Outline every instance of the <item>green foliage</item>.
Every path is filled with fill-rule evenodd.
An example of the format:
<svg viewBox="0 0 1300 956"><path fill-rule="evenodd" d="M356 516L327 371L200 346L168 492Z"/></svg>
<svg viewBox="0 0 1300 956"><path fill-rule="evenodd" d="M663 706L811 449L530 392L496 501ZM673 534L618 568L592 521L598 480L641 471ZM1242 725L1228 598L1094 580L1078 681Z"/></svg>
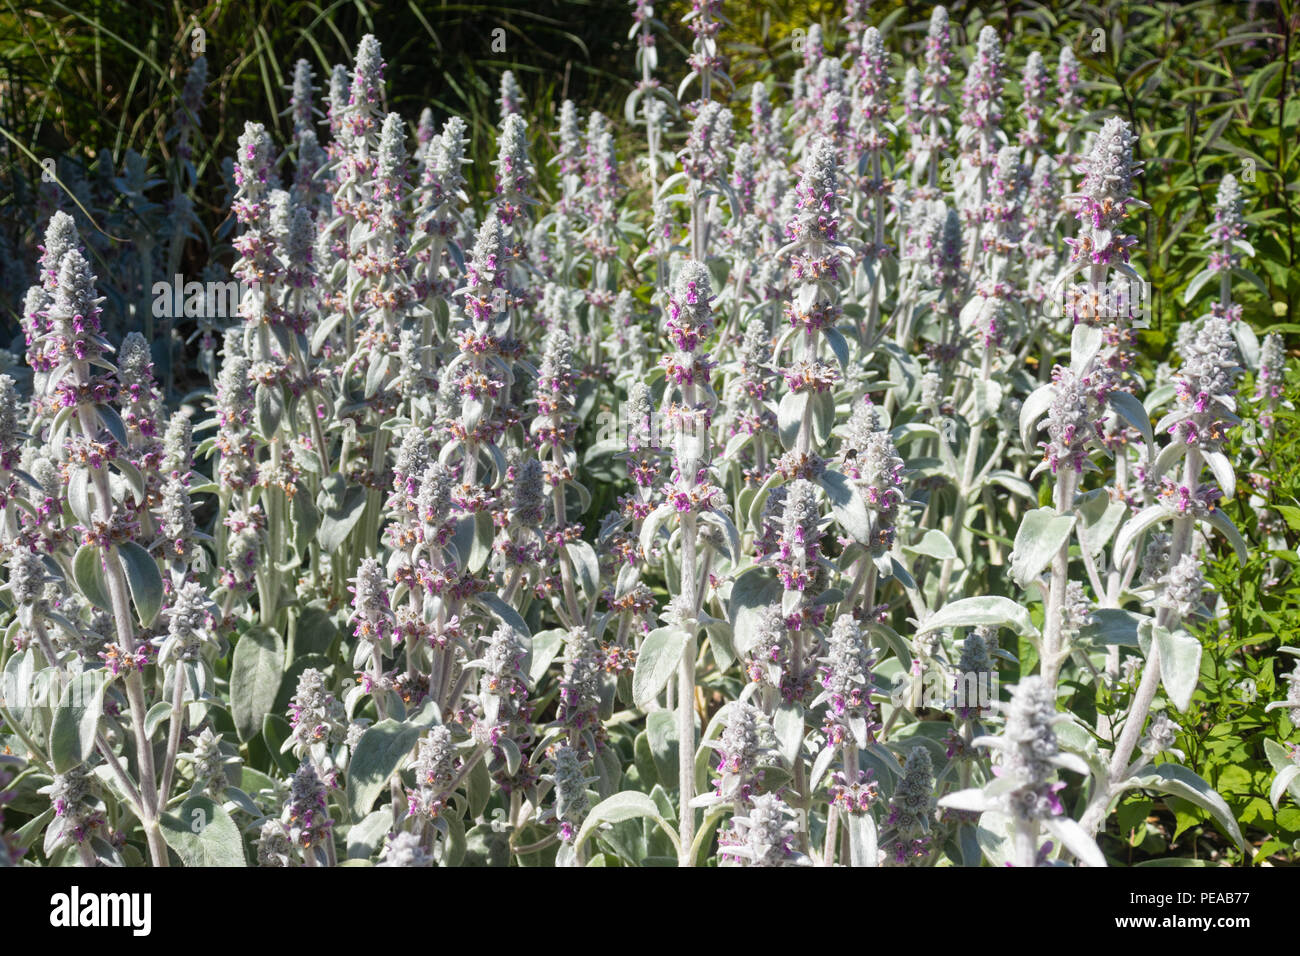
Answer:
<svg viewBox="0 0 1300 956"><path fill-rule="evenodd" d="M1276 811L1270 800L1270 786L1276 773L1265 753L1265 741L1294 740L1296 732L1284 708L1267 711L1265 706L1285 695L1284 670L1294 666L1295 657L1278 653L1279 646L1300 647L1300 558L1295 551L1300 538L1300 511L1293 510L1300 501L1300 417L1293 406L1300 397L1300 376L1289 374L1285 396L1293 407L1278 410L1273 436L1257 446L1259 456L1249 482L1240 483L1237 497L1223 505L1250 543L1252 556L1243 567L1225 547L1207 567L1207 580L1226 600L1228 619L1204 628L1201 682L1187 713L1177 716L1184 729L1178 745L1187 752L1187 765L1205 777L1225 799L1258 848L1257 862L1293 862L1300 847L1300 806L1285 795ZM1178 833L1199 822L1204 814L1186 806L1174 806ZM1238 447L1249 446L1249 433L1236 439Z"/></svg>

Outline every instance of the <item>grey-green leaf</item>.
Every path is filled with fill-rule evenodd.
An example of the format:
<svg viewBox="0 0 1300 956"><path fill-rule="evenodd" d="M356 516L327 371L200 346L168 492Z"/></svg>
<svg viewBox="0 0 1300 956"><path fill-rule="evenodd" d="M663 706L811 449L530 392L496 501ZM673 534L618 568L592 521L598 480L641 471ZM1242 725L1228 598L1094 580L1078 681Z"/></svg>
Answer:
<svg viewBox="0 0 1300 956"><path fill-rule="evenodd" d="M1185 711L1188 707L1198 682L1202 652L1202 646L1198 639L1184 630L1172 631L1157 626L1153 630L1160 657L1161 682L1178 711Z"/></svg>
<svg viewBox="0 0 1300 956"><path fill-rule="evenodd" d="M176 852L186 866L199 867L246 867L243 843L239 830L224 809L208 797L192 796L183 803L176 814L163 814L161 821L162 834L169 847Z"/></svg>
<svg viewBox="0 0 1300 956"><path fill-rule="evenodd" d="M1035 579L1068 541L1075 523L1074 515L1061 515L1052 508L1038 508L1026 512L1018 529L1011 558L1012 577L1020 587L1025 588Z"/></svg>
<svg viewBox="0 0 1300 956"><path fill-rule="evenodd" d="M1220 795L1203 779L1190 769L1174 763L1166 763L1145 770L1127 781L1125 786L1155 789L1187 800L1208 811L1245 852L1246 844L1232 811Z"/></svg>
<svg viewBox="0 0 1300 956"><path fill-rule="evenodd" d="M673 627L664 627L650 632L643 642L636 662L633 679L633 699L638 706L643 706L653 700L668 683L687 645L690 636L686 630Z"/></svg>
<svg viewBox="0 0 1300 956"><path fill-rule="evenodd" d="M366 504L366 492L364 486L354 485L347 488L339 505L331 508L322 516L317 534L317 539L323 551L329 555L338 550L361 518Z"/></svg>
<svg viewBox="0 0 1300 956"><path fill-rule="evenodd" d="M659 710L646 715L646 735L656 775L659 780L676 781L679 764L679 737L676 726L676 713L671 711Z"/></svg>
<svg viewBox="0 0 1300 956"><path fill-rule="evenodd" d="M151 625L161 609L163 597L163 581L157 563L147 550L134 542L124 541L117 545L118 554L126 574L129 587L141 624L146 627Z"/></svg>
<svg viewBox="0 0 1300 956"><path fill-rule="evenodd" d="M97 669L76 674L64 688L53 716L50 733L50 759L56 772L64 773L78 766L94 751L99 724L103 714L104 692L111 676L105 669Z"/></svg>
<svg viewBox="0 0 1300 956"><path fill-rule="evenodd" d="M530 638L530 632L526 623L516 610L497 595L491 592L485 592L475 596L475 600L482 605L489 611L503 624L517 631L526 639Z"/></svg>
<svg viewBox="0 0 1300 956"><path fill-rule="evenodd" d="M803 743L805 727L805 720L803 706L797 702L785 702L778 707L773 718L773 728L779 743L780 751L787 764L793 765L798 757Z"/></svg>
<svg viewBox="0 0 1300 956"><path fill-rule="evenodd" d="M937 529L929 529L917 543L904 546L906 550L939 560L956 560L957 552L949 538L941 531Z"/></svg>
<svg viewBox="0 0 1300 956"><path fill-rule="evenodd" d="M869 544L871 533L871 519L864 500L858 489L851 484L845 475L827 469L817 480L826 492L836 519L842 528L858 543Z"/></svg>
<svg viewBox="0 0 1300 956"><path fill-rule="evenodd" d="M348 806L353 819L361 820L366 816L405 756L412 750L421 733L420 727L385 719L364 730L350 761L347 785Z"/></svg>
<svg viewBox="0 0 1300 956"><path fill-rule="evenodd" d="M290 519L293 527L292 538L294 547L300 557L306 557L311 542L315 537L321 521L321 515L312 497L300 488L290 501Z"/></svg>
<svg viewBox="0 0 1300 956"><path fill-rule="evenodd" d="M1019 422L1020 433L1023 445L1026 450L1030 450L1034 447L1031 443L1034 425L1050 406L1056 395L1054 384L1049 383L1040 386L1025 399L1021 408Z"/></svg>
<svg viewBox="0 0 1300 956"><path fill-rule="evenodd" d="M599 591L600 577L599 562L594 548L586 541L579 540L565 544L565 550L574 568L583 591L589 601L594 599Z"/></svg>
<svg viewBox="0 0 1300 956"><path fill-rule="evenodd" d="M251 739L261 730L264 717L272 711L284 671L284 643L277 633L261 627L252 627L241 636L235 646L230 678L232 714L239 739L244 742Z"/></svg>
<svg viewBox="0 0 1300 956"><path fill-rule="evenodd" d="M971 626L1007 626L1028 637L1038 637L1039 631L1032 623L1027 608L1009 598L998 596L983 596L962 599L946 605L930 616L918 630L917 635L948 627Z"/></svg>
<svg viewBox="0 0 1300 956"><path fill-rule="evenodd" d="M778 407L778 434L783 447L788 450L793 448L801 426L806 406L810 400L810 393L787 391L783 396Z"/></svg>
<svg viewBox="0 0 1300 956"><path fill-rule="evenodd" d="M783 590L779 582L764 568L753 568L742 574L733 584L730 596L730 614L733 631L733 648L737 654L747 654L755 639L755 630L761 613L765 607L781 600Z"/></svg>
<svg viewBox="0 0 1300 956"><path fill-rule="evenodd" d="M1154 443L1154 437L1150 417L1147 411L1139 400L1131 393L1120 390L1116 390L1109 393L1108 400L1117 413L1132 426L1140 431L1148 447L1152 447Z"/></svg>
<svg viewBox="0 0 1300 956"><path fill-rule="evenodd" d="M1274 809L1278 808L1283 794L1289 791L1296 802L1300 804L1300 786L1297 786L1297 779L1300 775L1300 765L1293 764L1280 769L1270 787L1270 801Z"/></svg>
<svg viewBox="0 0 1300 956"><path fill-rule="evenodd" d="M282 388L278 385L258 384L255 394L255 404L259 433L268 440L277 433L284 413L284 398Z"/></svg>
<svg viewBox="0 0 1300 956"><path fill-rule="evenodd" d="M383 843L385 837L393 822L393 816L390 810L386 808L371 813L347 831L347 859L367 859L375 853Z"/></svg>
<svg viewBox="0 0 1300 956"><path fill-rule="evenodd" d="M849 833L850 851L849 865L853 867L876 867L878 853L877 844L877 832L874 818L868 813L846 815L846 825Z"/></svg>
<svg viewBox="0 0 1300 956"><path fill-rule="evenodd" d="M530 664L529 679L531 684L535 686L542 678L562 647L566 632L562 629L552 629L540 632L532 637L532 656Z"/></svg>
<svg viewBox="0 0 1300 956"><path fill-rule="evenodd" d="M584 821L574 842L575 849L581 847L599 825L608 823L612 824L641 817L653 818L669 837L676 849L680 849L680 843L676 831L662 815L658 806L650 795L637 791L623 791L608 798L595 806Z"/></svg>
<svg viewBox="0 0 1300 956"><path fill-rule="evenodd" d="M78 550L73 560L73 577L78 588L91 603L103 610L111 613L111 603L105 586L101 560L101 550L97 544L83 544Z"/></svg>

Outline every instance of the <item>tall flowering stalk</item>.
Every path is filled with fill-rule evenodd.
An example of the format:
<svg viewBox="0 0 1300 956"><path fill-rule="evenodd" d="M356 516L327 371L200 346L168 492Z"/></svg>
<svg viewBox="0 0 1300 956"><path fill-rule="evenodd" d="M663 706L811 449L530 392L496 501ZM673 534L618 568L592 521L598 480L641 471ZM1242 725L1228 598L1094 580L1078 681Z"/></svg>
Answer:
<svg viewBox="0 0 1300 956"><path fill-rule="evenodd" d="M658 63L657 39L655 33L656 18L653 0L632 0L634 26L630 35L635 37L637 46L635 60L640 76L635 89L627 99L626 114L631 117L639 105L646 132L648 170L652 194L658 191L660 154L665 120L671 98L654 76Z"/></svg>
<svg viewBox="0 0 1300 956"><path fill-rule="evenodd" d="M983 221L982 212L989 193L990 179L998 153L1000 127L1003 117L1002 94L1005 66L1001 42L994 27L986 26L981 29L974 58L967 73L962 92L963 108L957 141L962 153L963 176L958 184L957 200L965 213L972 232L968 263L973 278L985 274L979 257L988 228Z"/></svg>
<svg viewBox="0 0 1300 956"><path fill-rule="evenodd" d="M1059 54L1056 74L1057 104L1056 123L1058 130L1056 141L1058 152L1057 163L1063 183L1063 192L1068 192L1072 184L1072 173L1078 158L1077 151L1082 133L1076 121L1083 105L1080 65L1072 47L1068 45L1062 45Z"/></svg>
<svg viewBox="0 0 1300 956"><path fill-rule="evenodd" d="M707 563L701 570L699 537L701 516L717 514L719 489L710 480L709 468L713 454L710 439L710 428L717 399L709 381L713 364L706 349L713 328L711 280L707 269L698 261L688 260L679 267L670 299L666 330L675 351L665 358L667 373L677 399L663 409L673 441L672 472L665 490L668 508L677 514L680 531L680 577L671 624L685 630L687 637L677 672L677 726L680 758L679 777L680 836L683 849L680 865L693 865L687 849L694 837L694 811L690 805L694 794L695 688L696 640L700 614L708 589Z"/></svg>
<svg viewBox="0 0 1300 956"><path fill-rule="evenodd" d="M685 91L694 80L699 85L699 101L696 105L697 110L713 98L715 78L729 85L722 70L723 61L720 55L717 39L722 26L722 0L694 0L691 10L682 18L694 36L691 55L687 58L690 71L677 90L677 100L681 100Z"/></svg>
<svg viewBox="0 0 1300 956"><path fill-rule="evenodd" d="M1066 814L1059 795L1066 783L1055 778L1062 769L1084 774L1091 772L1085 760L1060 748L1054 726L1070 719L1057 711L1055 690L1038 675L1024 678L1012 694L1002 734L974 739L973 744L994 750L996 781L982 788L958 791L941 798L938 805L958 811L998 811L1010 819L1013 835L1009 866L1032 867L1044 865L1056 849L1063 848L1088 866L1104 866L1106 861L1090 835ZM1058 842L1040 842L1044 831Z"/></svg>
<svg viewBox="0 0 1300 956"><path fill-rule="evenodd" d="M927 196L933 199L938 188L940 161L947 148L951 129L948 113L951 107L951 94L948 88L951 71L951 33L948 12L944 6L938 4L932 11L927 34L924 71L920 76L920 86L917 90L919 115L917 129L921 136L920 146L916 149L913 168L913 185L917 183L923 170Z"/></svg>
<svg viewBox="0 0 1300 956"><path fill-rule="evenodd" d="M1077 195L1078 237L1068 240L1072 257L1058 280L1074 323L1071 367L1058 367L1053 373L1054 383L1035 394L1050 396L1051 404L1045 428L1048 433L1043 465L1055 475L1054 506L1057 515L1071 514L1091 446L1100 440L1100 410L1113 398L1126 420L1145 415L1132 409L1126 392L1117 391L1115 377L1097 362L1105 334L1125 335L1133 322L1135 304L1128 293L1129 280L1141 281L1129 263L1129 249L1138 241L1121 230L1129 209L1145 205L1131 194L1133 177L1141 171L1132 158L1134 136L1124 119L1107 119L1089 154L1086 175ZM1053 561L1043 640L1043 677L1053 687L1068 651L1063 635L1069 559L1067 542L1060 546ZM1078 274L1087 274L1087 282L1064 285ZM1123 286L1110 284L1112 272L1124 278Z"/></svg>
<svg viewBox="0 0 1300 956"><path fill-rule="evenodd" d="M891 252L885 241L888 196L892 185L886 174L886 151L890 143L888 116L891 105L889 92L892 81L889 74L889 57L878 29L869 26L862 31L860 56L854 64L857 81L854 86L853 117L855 145L861 154L856 178L863 186L861 192L855 191L854 200L860 217L867 213L858 204L869 202L869 234L861 253L863 280L871 290L865 316L859 328L859 337L865 348L873 340L880 322L882 287L881 273Z"/></svg>
<svg viewBox="0 0 1300 956"><path fill-rule="evenodd" d="M876 866L873 847L876 843L875 822L869 813L879 794L879 784L872 779L873 771L860 768L860 752L873 742L880 727L871 697L875 689L872 672L874 659L861 627L850 615L843 614L834 622L822 662L820 681L823 692L811 702L813 707L824 701L827 705L825 732L828 757L819 757L819 761L833 760L836 752L841 754L841 769L834 773L830 789L826 840L821 863L828 866L835 856L838 822L843 818L849 831L850 866Z"/></svg>
<svg viewBox="0 0 1300 956"><path fill-rule="evenodd" d="M148 648L136 629L133 602L143 622L151 623L152 613L139 605L144 576L159 574L151 556L134 541L139 532L121 492L113 493L109 467L131 468L120 418L107 402L117 386L115 367L107 360L108 348L100 333L98 300L90 267L75 244L75 237L57 267L57 284L47 313L50 326L44 350L60 360L45 388L70 412L61 416L49 435L68 478L69 502L79 523L85 559L99 568L112 612L116 640L102 654L113 676L122 678L130 713L139 777L135 811L144 830L153 864L165 867L168 858L160 830L161 798L152 742L145 724L147 707L143 671L149 660Z"/></svg>

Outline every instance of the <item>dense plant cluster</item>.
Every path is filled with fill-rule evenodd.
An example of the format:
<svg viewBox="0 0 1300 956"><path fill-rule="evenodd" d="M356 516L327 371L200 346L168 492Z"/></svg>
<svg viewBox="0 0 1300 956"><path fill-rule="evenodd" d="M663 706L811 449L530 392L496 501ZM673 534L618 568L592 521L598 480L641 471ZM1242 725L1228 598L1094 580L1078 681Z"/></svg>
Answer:
<svg viewBox="0 0 1300 956"><path fill-rule="evenodd" d="M232 262L174 286L195 174L182 146L170 208L149 207L143 159L115 189L134 197L128 275L96 277L87 248L108 239L53 211L23 306L26 371L0 377L0 474L7 608L0 726L22 824L3 833L0 862L60 864L970 866L1105 865L1125 858L1098 834L1161 794L1220 831L1219 857L1254 857L1233 807L1187 763L1180 735L1201 689L1206 644L1234 627L1234 605L1212 587L1227 559L1247 567L1286 542L1251 548L1229 511L1246 473L1275 525L1291 521L1269 492L1279 436L1291 435L1284 341L1244 320L1241 289L1254 287L1246 184L1224 174L1175 350L1152 370L1137 347L1150 297L1135 258L1143 214L1137 134L1123 115L1084 112L1089 90L1072 48L1018 59L989 24L963 45L944 7L933 8L920 61L901 63L860 0L849 1L837 50L812 26L790 81L733 88L721 0L696 0L685 21L694 37L685 78L659 77L655 5L634 0L637 83L622 124L566 100L556 114L551 191L515 75L502 72L490 198L476 203L467 188L469 129L462 118L409 120L387 109L384 53L372 35L325 78L301 60L293 73L290 142L248 122L229 167ZM104 283L162 296L162 327L106 336ZM1270 806L1300 798L1296 743L1270 739ZM204 102L205 60L193 65L174 133L182 144ZM189 346L208 385L176 404L165 401ZM1300 667L1269 704L1300 724ZM171 334L181 317L198 322L189 344ZM230 281L232 316L212 306Z"/></svg>

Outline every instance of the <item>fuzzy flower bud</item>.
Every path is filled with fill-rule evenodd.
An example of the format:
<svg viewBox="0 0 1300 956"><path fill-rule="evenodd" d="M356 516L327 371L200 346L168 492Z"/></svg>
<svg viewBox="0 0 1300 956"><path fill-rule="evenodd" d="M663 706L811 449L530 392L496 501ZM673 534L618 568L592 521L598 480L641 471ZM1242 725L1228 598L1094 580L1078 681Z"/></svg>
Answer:
<svg viewBox="0 0 1300 956"><path fill-rule="evenodd" d="M1055 394L1043 426L1048 433L1048 442L1041 443L1045 450L1044 461L1050 465L1053 475L1062 467L1070 467L1077 473L1082 473L1090 443L1100 438L1098 425L1101 418L1098 398L1086 379L1080 379L1069 369L1059 366L1053 372Z"/></svg>
<svg viewBox="0 0 1300 956"><path fill-rule="evenodd" d="M501 73L498 103L500 113L503 119L507 115L521 113L522 92L514 74L511 70L506 70Z"/></svg>
<svg viewBox="0 0 1300 956"><path fill-rule="evenodd" d="M455 750L451 733L445 726L436 725L418 743L415 767L415 787L408 795L409 804L408 815L418 815L430 818L436 817L441 811L447 790L455 779Z"/></svg>
<svg viewBox="0 0 1300 956"><path fill-rule="evenodd" d="M205 590L197 581L187 581L175 594L167 614L167 634L161 643L159 662L164 663L170 660L196 659L203 644L214 641L214 607Z"/></svg>
<svg viewBox="0 0 1300 956"><path fill-rule="evenodd" d="M933 770L929 751L923 746L918 745L909 750L904 766L903 773L889 802L888 824L892 827L895 837L890 846L895 864L903 865L928 853L928 839L924 836L929 832L935 807Z"/></svg>
<svg viewBox="0 0 1300 956"><path fill-rule="evenodd" d="M510 113L504 117L498 143L497 159L493 162L496 169L496 188L498 199L498 214L503 224L510 226L523 212L523 208L529 201L529 195L535 175L534 167L528 155L526 122L518 113Z"/></svg>
<svg viewBox="0 0 1300 956"><path fill-rule="evenodd" d="M544 777L554 783L555 793L554 819L558 824L561 841L571 844L591 807L586 788L597 779L584 775L581 759L578 752L566 745L557 746L552 757L554 772Z"/></svg>
<svg viewBox="0 0 1300 956"><path fill-rule="evenodd" d="M326 789L311 762L304 760L291 779L291 796L285 811L285 819L292 842L307 852L331 840L333 823L328 814Z"/></svg>
<svg viewBox="0 0 1300 956"><path fill-rule="evenodd" d="M315 91L312 68L308 60L299 58L295 64L294 74L291 86L290 110L296 134L311 130L314 112L313 107Z"/></svg>
<svg viewBox="0 0 1300 956"><path fill-rule="evenodd" d="M315 668L307 668L299 677L295 694L290 705L290 721L295 752L301 754L317 745L329 746L342 742L347 731L347 720L343 705L326 686L324 673Z"/></svg>
<svg viewBox="0 0 1300 956"><path fill-rule="evenodd" d="M562 675L559 684L559 695L556 711L557 718L571 733L590 737L593 743L602 735L600 720L601 687L603 671L603 657L598 643L586 628L578 627L569 631L565 639L565 656Z"/></svg>
<svg viewBox="0 0 1300 956"><path fill-rule="evenodd" d="M483 712L484 724L483 730L490 735L501 732L497 728L510 723L523 715L527 706L527 683L522 664L526 649L521 636L512 628L502 626L496 629L488 640L479 664L482 669L479 687L479 701Z"/></svg>
<svg viewBox="0 0 1300 956"><path fill-rule="evenodd" d="M510 519L512 524L520 528L538 528L545 519L548 500L546 496L544 467L539 459L529 457L524 459L515 467L515 476L511 491Z"/></svg>
<svg viewBox="0 0 1300 956"><path fill-rule="evenodd" d="M928 27L925 58L927 75L933 74L946 77L948 64L951 57L951 40L949 16L945 6L937 5L932 11Z"/></svg>
<svg viewBox="0 0 1300 956"><path fill-rule="evenodd" d="M45 606L45 586L50 577L40 556L32 551L20 547L15 549L10 555L8 562L10 592L14 602L21 607L30 609L38 614Z"/></svg>
<svg viewBox="0 0 1300 956"><path fill-rule="evenodd" d="M1168 609L1174 621L1180 621L1195 613L1201 604L1205 583L1199 560L1191 553L1182 556L1161 578L1157 588L1156 607Z"/></svg>
<svg viewBox="0 0 1300 956"><path fill-rule="evenodd" d="M723 846L720 839L719 854L743 861L745 865L769 867L809 865L811 861L794 847L797 826L794 811L775 794L766 794L754 798L746 816L733 818L734 833Z"/></svg>
<svg viewBox="0 0 1300 956"><path fill-rule="evenodd" d="M1178 732L1182 730L1181 726L1166 715L1163 711L1153 716L1146 733L1140 744L1140 749L1143 754L1152 759L1161 754L1172 750L1177 739Z"/></svg>
<svg viewBox="0 0 1300 956"><path fill-rule="evenodd" d="M698 382L707 382L711 363L703 353L705 342L713 330L713 316L710 301L713 296L710 273L704 265L694 260L687 260L680 267L674 280L668 308L666 332L676 351L664 357L669 379L681 385L689 385Z"/></svg>
<svg viewBox="0 0 1300 956"><path fill-rule="evenodd" d="M221 748L222 735L214 732L211 728L204 728L194 739L194 750L185 756L193 771L195 788L215 799L222 799L229 784L227 767L237 767L239 758L225 754Z"/></svg>
<svg viewBox="0 0 1300 956"><path fill-rule="evenodd" d="M1105 264L1128 261L1130 247L1136 244L1138 238L1121 233L1121 225L1129 207L1141 204L1133 195L1133 179L1142 169L1132 158L1137 139L1126 120L1114 116L1105 122L1087 155L1085 175L1077 195L1077 217L1080 223L1079 237L1066 240L1072 246L1072 262L1080 264Z"/></svg>
<svg viewBox="0 0 1300 956"><path fill-rule="evenodd" d="M383 75L385 67L379 42L373 35L367 34L360 40L355 57L348 102L351 124L349 131L353 137L372 131L374 119L379 113L383 98Z"/></svg>
<svg viewBox="0 0 1300 956"><path fill-rule="evenodd" d="M1042 55L1037 51L1032 51L1026 59L1021 85L1023 100L1021 109L1025 116L1026 126L1019 134L1019 141L1021 145L1031 149L1039 147L1046 141L1039 124L1043 115L1048 82L1047 70Z"/></svg>
<svg viewBox="0 0 1300 956"><path fill-rule="evenodd" d="M45 830L44 849L47 854L57 847L87 844L95 833L106 824L101 802L97 796L97 781L83 763L63 773L54 775L52 783L37 792L48 795L54 810L54 818Z"/></svg>
<svg viewBox="0 0 1300 956"><path fill-rule="evenodd" d="M857 483L872 519L870 547L874 556L884 555L893 547L900 509L904 500L903 481L904 462L888 432L882 429L874 429L862 437L860 444L854 447L853 469L856 473Z"/></svg>
<svg viewBox="0 0 1300 956"><path fill-rule="evenodd" d="M1053 727L1057 717L1054 689L1036 675L1023 679L1013 692L1003 734L998 740L1002 751L998 776L1015 782L1016 788L1005 793L1004 800L1009 814L1019 820L1041 820L1064 812L1057 793L1065 786L1063 782L1050 782L1056 768L1060 765L1058 745Z"/></svg>
<svg viewBox="0 0 1300 956"><path fill-rule="evenodd" d="M384 120L380 136L376 169L375 192L377 199L400 202L405 192L408 156L405 141L406 126L400 114L389 113Z"/></svg>
<svg viewBox="0 0 1300 956"><path fill-rule="evenodd" d="M820 551L820 511L814 485L806 479L797 479L789 485L783 509L778 558L778 572L785 590L803 591L810 582Z"/></svg>
<svg viewBox="0 0 1300 956"><path fill-rule="evenodd" d="M1282 337L1276 333L1268 333L1264 338L1260 351L1259 367L1255 382L1254 402L1262 403L1259 419L1260 424L1266 433L1271 433L1274 423L1273 415L1280 404L1283 392L1286 366L1286 359Z"/></svg>
<svg viewBox="0 0 1300 956"><path fill-rule="evenodd" d="M770 721L764 712L749 704L736 702L728 707L726 724L718 740L705 742L718 752L717 776L714 781L715 797L718 802L730 802L740 805L750 801L762 781L762 765L771 763L776 759L777 743Z"/></svg>
<svg viewBox="0 0 1300 956"><path fill-rule="evenodd" d="M1203 321L1193 337L1183 347L1183 363L1175 379L1176 408L1166 421L1173 421L1167 426L1174 439L1208 452L1220 451L1235 405L1236 381L1242 371L1238 358L1237 346L1228 320L1221 316L1210 316Z"/></svg>
<svg viewBox="0 0 1300 956"><path fill-rule="evenodd" d="M1060 50L1057 75L1058 106L1063 113L1070 114L1080 109L1083 103L1080 88L1080 66L1071 46L1065 43Z"/></svg>
<svg viewBox="0 0 1300 956"><path fill-rule="evenodd" d="M257 866L262 867L286 867L291 865L292 845L283 825L277 820L267 819L261 826L257 841Z"/></svg>
<svg viewBox="0 0 1300 956"><path fill-rule="evenodd" d="M193 468L192 433L192 423L189 415L179 414L170 415L163 442L162 473L164 477L173 477L187 484Z"/></svg>
<svg viewBox="0 0 1300 956"><path fill-rule="evenodd" d="M996 633L992 628L979 627L971 631L964 640L958 664L954 690L957 716L967 718L978 713L992 702L990 690L996 677L996 666L989 650L997 648Z"/></svg>
<svg viewBox="0 0 1300 956"><path fill-rule="evenodd" d="M870 646L864 638L860 626L850 615L841 614L832 625L826 656L822 658L821 679L822 693L813 704L826 701L828 746L838 745L847 739L859 747L867 747L874 739L874 731L879 728L874 722L870 696L874 686L871 671L874 661Z"/></svg>
<svg viewBox="0 0 1300 956"><path fill-rule="evenodd" d="M372 643L381 643L391 636L393 616L390 608L388 590L383 567L375 558L365 558L359 567L351 590L354 596L352 622L356 624L354 636Z"/></svg>
<svg viewBox="0 0 1300 956"><path fill-rule="evenodd" d="M730 110L711 100L702 104L693 124L682 154L683 167L693 188L698 191L708 184L719 181L725 173L727 159L733 148L733 116Z"/></svg>
<svg viewBox="0 0 1300 956"><path fill-rule="evenodd" d="M964 109L961 119L966 128L981 134L981 143L991 135L1001 121L1001 97L1004 74L1004 58L1001 41L996 30L991 26L985 25L980 31L974 58L967 73L962 92ZM984 156L982 162L989 162L992 157Z"/></svg>
<svg viewBox="0 0 1300 956"><path fill-rule="evenodd" d="M391 837L377 866L384 867L421 868L433 866L433 858L421 845L420 838L410 831L402 831Z"/></svg>

